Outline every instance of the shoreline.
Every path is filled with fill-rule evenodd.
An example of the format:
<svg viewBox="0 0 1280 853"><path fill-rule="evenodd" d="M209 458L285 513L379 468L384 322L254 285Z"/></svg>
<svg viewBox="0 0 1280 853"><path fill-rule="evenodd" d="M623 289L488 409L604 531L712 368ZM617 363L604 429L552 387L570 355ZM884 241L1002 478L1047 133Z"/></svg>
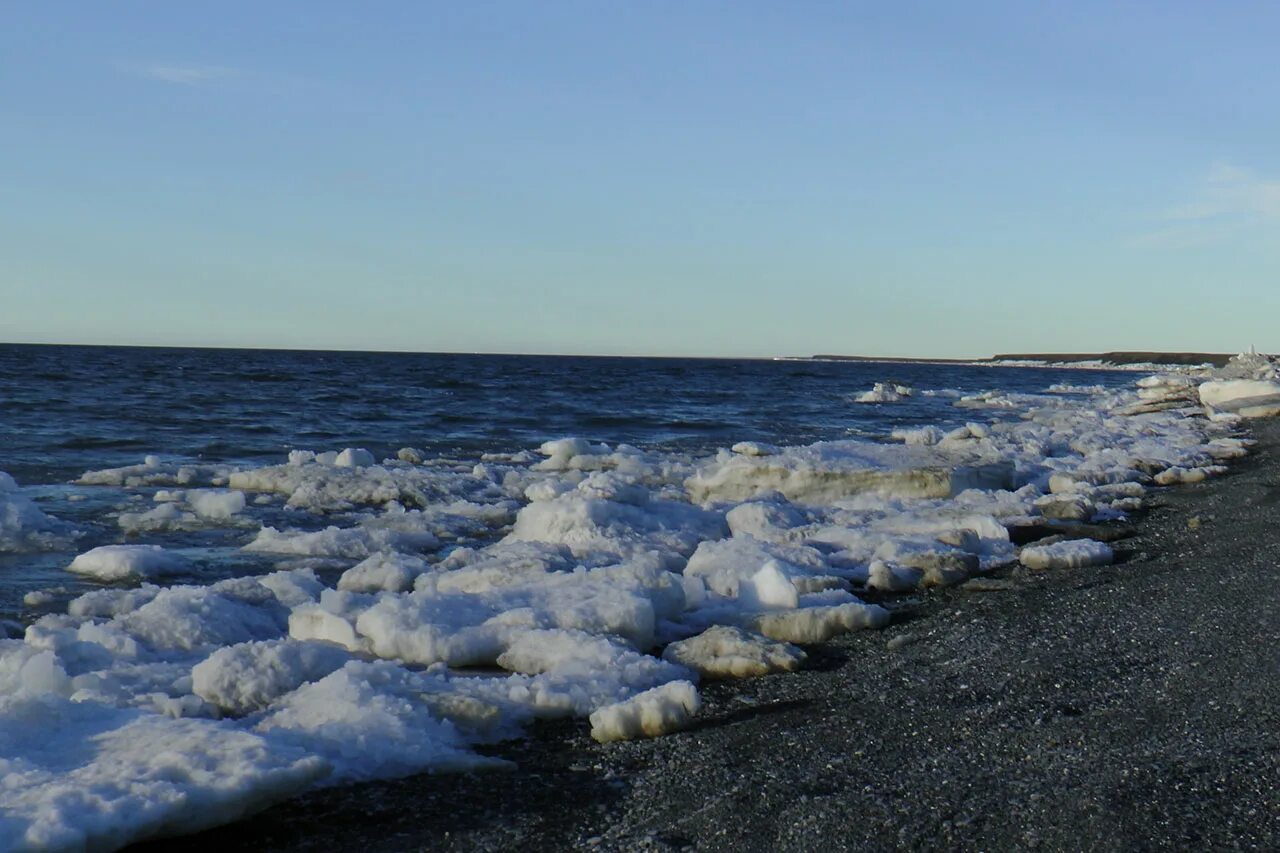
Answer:
<svg viewBox="0 0 1280 853"><path fill-rule="evenodd" d="M579 720L535 725L526 738L487 751L518 763L512 772L422 776L314 792L241 821L183 840L198 848L250 843L261 850L480 849L881 849L914 846L1008 849L1108 849L1190 845L1276 847L1280 841L1280 690L1280 604L1272 592L1275 564L1267 552L1280 491L1280 424L1260 419L1248 428L1258 445L1223 476L1154 494L1151 509L1116 545L1120 559L1111 566L1034 572L1015 566L993 572L995 582L910 596L884 630L856 632L810 648L810 663L800 671L752 680L703 684L704 709L691 729L653 740L598 745ZM160 851L171 839L136 847Z"/></svg>

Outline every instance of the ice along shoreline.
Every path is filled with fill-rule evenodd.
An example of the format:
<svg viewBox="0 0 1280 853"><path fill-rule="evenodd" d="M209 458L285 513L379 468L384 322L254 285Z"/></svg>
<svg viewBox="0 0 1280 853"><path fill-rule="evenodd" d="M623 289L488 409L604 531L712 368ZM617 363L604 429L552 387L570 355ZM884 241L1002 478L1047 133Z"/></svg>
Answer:
<svg viewBox="0 0 1280 853"><path fill-rule="evenodd" d="M224 760L229 743L245 776L240 789L188 788L231 809L327 772L349 780L404 773L416 765L441 769L488 762L464 745L487 739L483 731L459 738L457 727L477 727L523 708L592 714L592 727L627 737L645 731L650 710L668 721L671 695L689 713L698 703L678 665L635 654L719 623L749 628L778 640L813 642L885 618L847 592L851 584L889 591L953 584L1009 561L1015 551L993 516L1092 517L1122 512L1139 462L1172 482L1203 478L1212 459L1239 455L1240 443L1182 428L1169 411L1187 405L1188 382L1163 380L1145 385L1138 402L1115 398L1106 417L1077 406L1041 406L1023 426L904 431L901 458L867 461L870 445L831 443L787 450L746 445L689 471L673 461L570 441L547 446L545 462L503 473L525 496L505 544L447 558L443 573L414 558L378 556L384 551L423 547L449 525L473 520L484 504L413 515L397 502L413 470L400 479L350 450L331 458L299 457L280 469L229 473L229 485L289 494L291 504L328 509L357 487L385 497L390 522L306 533L263 528L250 546L303 557L332 547L368 549L371 557L326 591L305 568L205 587L94 593L73 603L66 617L46 616L28 629L25 644L5 649L17 675L17 697L81 720L96 707L122 731L209 738L206 756ZM20 751L16 770L26 776L28 798L83 785L85 780L60 778ZM493 661L516 676L484 682L430 669L419 675L392 662L460 666ZM127 472L99 472L85 479L147 478L140 486L173 485L201 477L149 462ZM955 471L982 471L1004 458L1008 482L1027 480L1024 493L989 492L996 482L954 482ZM842 501L869 468L879 472L873 486L898 497ZM118 553L84 563L116 578L143 565ZM674 500L666 489L673 476L705 498L701 508ZM384 742L353 756L341 740L372 733ZM1045 557L1078 564L1079 550L1069 542L1051 546ZM158 512L150 523L191 523L199 507L193 512ZM615 674L581 666L584 643ZM565 550L596 568L563 574ZM99 820L116 838L130 830L109 813ZM161 812L161 824L134 825L134 832L182 826ZM245 723L210 725L209 707ZM288 641L274 636L282 608L288 608ZM372 655L387 663L343 662L338 646L360 659ZM85 769L100 788L113 784L92 763ZM978 405L1018 405L997 395L974 401ZM497 482L471 471L470 490ZM120 685L126 672L153 690ZM130 712L155 702L160 718ZM953 472L946 478L914 476L942 468ZM154 691L190 665L190 675ZM412 695L422 707L406 710L402 701ZM43 831L75 832L46 822ZM922 505L943 515L920 517Z"/></svg>
<svg viewBox="0 0 1280 853"><path fill-rule="evenodd" d="M1280 801L1273 784L1280 767L1280 599L1275 592L1275 497L1280 489L1280 421L1255 421L1256 452L1222 477L1164 492L1117 546L1123 558L1113 565L1047 572L1010 566L983 592L962 586L936 589L882 631L847 634L812 650L809 666L785 676L709 684L699 724L664 738L600 746L570 721L539 724L527 738L498 750L518 767L500 774L429 775L318 792L190 840L209 847L251 843L266 851L401 849L761 850L955 848L996 850L1169 847L1272 848L1280 844Z"/></svg>

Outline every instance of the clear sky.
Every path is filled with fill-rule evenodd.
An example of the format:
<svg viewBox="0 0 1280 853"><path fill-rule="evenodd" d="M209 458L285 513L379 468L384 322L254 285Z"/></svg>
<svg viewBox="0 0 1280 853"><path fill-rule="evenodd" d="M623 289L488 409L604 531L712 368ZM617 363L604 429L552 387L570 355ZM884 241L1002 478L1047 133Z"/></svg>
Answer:
<svg viewBox="0 0 1280 853"><path fill-rule="evenodd" d="M717 355L798 355L819 352L948 356L1024 350L1280 348L1280 5L1270 2L653 2L219 2L8 3L0 20L0 340L422 350Z"/></svg>

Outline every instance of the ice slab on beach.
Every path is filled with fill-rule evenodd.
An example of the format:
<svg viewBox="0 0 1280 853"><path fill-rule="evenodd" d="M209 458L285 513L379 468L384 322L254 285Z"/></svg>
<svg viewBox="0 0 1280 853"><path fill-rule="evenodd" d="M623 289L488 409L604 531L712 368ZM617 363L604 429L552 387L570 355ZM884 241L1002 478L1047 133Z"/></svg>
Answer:
<svg viewBox="0 0 1280 853"><path fill-rule="evenodd" d="M52 653L0 642L0 827L0 850L59 850L112 849L151 835L188 833L234 820L302 791L329 771L326 763L303 750L283 746L230 725L209 720L181 719L89 701L69 701L70 682Z"/></svg>
<svg viewBox="0 0 1280 853"><path fill-rule="evenodd" d="M1019 558L1023 565L1032 569L1044 569L1077 568L1110 564L1115 557L1110 546L1105 543L1081 539L1083 540L1069 540L1041 546L1029 546L1022 549Z"/></svg>
<svg viewBox="0 0 1280 853"><path fill-rule="evenodd" d="M694 637L669 644L663 652L663 659L689 668L708 678L745 678L761 676L773 672L793 671L807 659L805 653L794 645L770 640L762 636L731 626L715 626Z"/></svg>
<svg viewBox="0 0 1280 853"><path fill-rule="evenodd" d="M439 703L430 700L436 679L395 665L379 662L352 661L327 676L289 693L256 723L252 729L274 743L290 747L321 757L332 774L324 780L330 783L402 776L428 769L461 770L498 766L506 763L481 756L469 750L467 738L440 711Z"/></svg>
<svg viewBox="0 0 1280 853"><path fill-rule="evenodd" d="M1208 466L1189 468L1175 466L1158 473L1154 478L1154 482L1158 485L1164 486L1199 483L1209 477L1224 473L1227 469L1223 466Z"/></svg>
<svg viewBox="0 0 1280 853"><path fill-rule="evenodd" d="M836 636L858 630L884 627L890 620L890 613L879 605L867 604L855 599L850 602L829 605L803 606L796 609L757 613L738 620L738 624L770 639L793 644L811 644L822 643Z"/></svg>
<svg viewBox="0 0 1280 853"><path fill-rule="evenodd" d="M786 449L774 455L755 457L724 453L702 467L685 482L691 499L701 503L744 500L775 491L798 503L831 503L861 492L872 491L907 497L949 497L971 488L988 489L1009 488L1014 467L1005 460L962 451L950 452L928 447L888 445L859 441L833 441Z"/></svg>
<svg viewBox="0 0 1280 853"><path fill-rule="evenodd" d="M623 702L602 708L591 714L590 718L592 738L603 743L640 737L655 737L685 728L700 708L700 698L694 685L686 681L675 681L652 689Z"/></svg>
<svg viewBox="0 0 1280 853"><path fill-rule="evenodd" d="M1199 385L1199 395L1202 403L1218 411L1238 413L1246 417L1273 416L1280 412L1280 382L1273 380L1245 379L1215 379Z"/></svg>

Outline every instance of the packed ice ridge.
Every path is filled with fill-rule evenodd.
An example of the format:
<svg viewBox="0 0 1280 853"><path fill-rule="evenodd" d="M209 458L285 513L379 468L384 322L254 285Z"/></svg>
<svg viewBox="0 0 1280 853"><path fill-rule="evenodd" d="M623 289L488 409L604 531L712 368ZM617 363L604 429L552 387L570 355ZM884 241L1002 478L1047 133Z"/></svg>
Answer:
<svg viewBox="0 0 1280 853"><path fill-rule="evenodd" d="M1150 488L1200 481L1249 449L1236 432L1242 417L1261 412L1276 380L1273 362L1248 357L1221 374L1161 373L1125 390L1062 386L1042 394L946 393L970 418L963 426L902 428L887 442L847 440L789 448L748 441L706 458L570 438L476 461L432 459L409 447L381 462L365 449L293 453L282 464L256 468L150 457L138 465L83 474L78 483L151 498L150 510L126 501L116 513L118 533L135 541L85 549L67 568L111 584L72 599L34 594L32 607L57 608L31 621L22 637L0 645L0 849L113 848L156 833L184 832L223 822L320 784L495 765L474 747L517 735L531 719L584 717L597 741L657 735L689 726L699 710L699 678L746 678L802 666L804 645L889 622L888 611L859 598L951 584L1019 561L1039 571L1109 562L1114 555L1104 543L1070 539L1016 548L1009 527L1117 519L1139 507ZM202 585L157 585L195 576L187 560L145 538L205 526L239 537L246 556L267 555L286 569ZM0 550L68 549L78 531L43 512L8 476L0 476ZM311 565L338 570L323 581Z"/></svg>

